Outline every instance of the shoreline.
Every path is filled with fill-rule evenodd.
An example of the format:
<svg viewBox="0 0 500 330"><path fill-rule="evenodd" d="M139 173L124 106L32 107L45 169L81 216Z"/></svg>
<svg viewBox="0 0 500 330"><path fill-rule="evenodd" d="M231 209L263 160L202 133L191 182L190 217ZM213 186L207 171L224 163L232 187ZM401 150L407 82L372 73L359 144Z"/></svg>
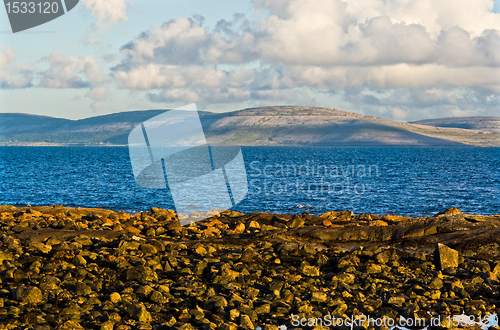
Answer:
<svg viewBox="0 0 500 330"><path fill-rule="evenodd" d="M368 148L412 148L500 148L500 145L477 145L469 144L449 145L451 144L435 145L409 144L353 144L331 145L250 145L228 144L219 146L228 146L235 147L233 146L246 147L267 147L271 148L275 147L294 148ZM128 144L94 144L76 143L72 144L52 143L22 143L20 144L0 144L0 147L128 147Z"/></svg>
<svg viewBox="0 0 500 330"><path fill-rule="evenodd" d="M365 315L375 318L421 318L428 322L433 318L461 314L479 316L495 313L500 303L500 215L486 216L465 214L454 208L432 216L415 218L392 215L354 214L349 211L331 211L318 216L305 213L299 214L242 213L228 211L197 222L181 225L186 219L172 211L156 208L134 215L102 209L71 208L55 205L35 207L0 206L0 228L3 244L0 250L2 301L0 305L0 325L31 326L35 323L55 328L154 329L257 329L277 329L281 324L293 329L293 317L317 319L329 314L338 318Z"/></svg>

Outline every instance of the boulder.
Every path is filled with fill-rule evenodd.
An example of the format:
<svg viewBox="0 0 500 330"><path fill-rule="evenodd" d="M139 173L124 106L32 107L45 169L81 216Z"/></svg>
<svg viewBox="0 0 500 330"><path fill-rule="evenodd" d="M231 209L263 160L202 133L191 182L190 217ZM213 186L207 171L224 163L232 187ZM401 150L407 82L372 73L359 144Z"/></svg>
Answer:
<svg viewBox="0 0 500 330"><path fill-rule="evenodd" d="M459 261L459 255L458 251L454 250L443 244L438 243L435 250L434 254L435 262L436 267L442 270L448 268L454 268L458 267Z"/></svg>

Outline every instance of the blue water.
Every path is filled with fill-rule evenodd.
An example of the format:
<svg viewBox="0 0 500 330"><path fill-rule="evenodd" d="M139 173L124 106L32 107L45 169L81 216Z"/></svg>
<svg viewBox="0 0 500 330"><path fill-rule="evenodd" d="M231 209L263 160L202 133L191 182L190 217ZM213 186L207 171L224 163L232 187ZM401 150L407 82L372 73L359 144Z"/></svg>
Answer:
<svg viewBox="0 0 500 330"><path fill-rule="evenodd" d="M242 147L243 155L246 164L249 193L234 209L245 213L261 211L285 213L307 212L317 214L330 210L348 209L357 213L397 214L415 216L435 213L451 207L456 207L465 212L479 214L500 214L500 148L406 147L341 147ZM135 183L127 147L0 147L0 204L23 205L43 205L62 204L66 206L106 208L134 213L147 210L151 207L174 208L170 192L166 189L148 189L140 187Z"/></svg>

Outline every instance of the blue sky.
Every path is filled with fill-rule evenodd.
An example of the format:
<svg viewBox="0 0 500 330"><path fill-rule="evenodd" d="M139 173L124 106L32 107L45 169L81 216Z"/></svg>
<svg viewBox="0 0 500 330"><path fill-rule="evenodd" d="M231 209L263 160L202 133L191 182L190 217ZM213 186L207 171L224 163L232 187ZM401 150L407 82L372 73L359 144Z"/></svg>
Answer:
<svg viewBox="0 0 500 330"><path fill-rule="evenodd" d="M195 102L201 110L224 111L264 105L312 105L335 108L404 121L449 116L500 115L500 0L415 1L409 5L407 1L341 0L168 1L82 0L75 9L53 21L26 31L12 34L5 10L0 13L0 111L30 113L75 119L116 112L143 109L167 109Z"/></svg>

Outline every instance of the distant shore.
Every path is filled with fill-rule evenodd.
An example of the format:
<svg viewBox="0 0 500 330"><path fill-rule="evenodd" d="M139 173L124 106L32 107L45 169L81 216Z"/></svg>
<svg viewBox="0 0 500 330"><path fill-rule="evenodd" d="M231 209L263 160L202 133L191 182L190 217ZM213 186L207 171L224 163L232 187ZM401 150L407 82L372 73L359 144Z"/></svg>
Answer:
<svg viewBox="0 0 500 330"><path fill-rule="evenodd" d="M70 208L58 205L33 207L0 206L0 222L3 240L0 258L5 269L0 275L5 292L0 309L0 325L34 326L43 324L57 328L183 329L219 328L224 329L277 329L281 324L293 329L295 319L318 319L330 315L342 320L358 314L397 320L420 318L427 324L441 315L441 326L446 327L446 316L462 314L480 316L498 311L500 282L500 215L486 216L464 214L457 209L449 209L429 217L414 218L395 215L354 214L349 211L331 211L320 215L223 212L219 214L193 214L189 217L177 215L174 211L155 208L135 215L101 209Z"/></svg>

